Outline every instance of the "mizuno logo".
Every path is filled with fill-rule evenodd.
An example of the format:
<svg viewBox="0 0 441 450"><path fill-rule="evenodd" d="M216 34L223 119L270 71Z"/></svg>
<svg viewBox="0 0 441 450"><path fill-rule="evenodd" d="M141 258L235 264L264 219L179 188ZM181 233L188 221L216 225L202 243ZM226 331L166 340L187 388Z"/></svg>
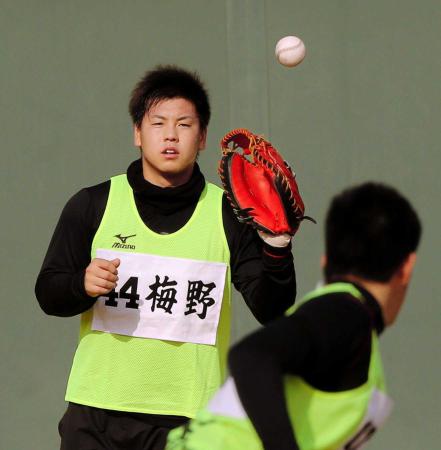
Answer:
<svg viewBox="0 0 441 450"><path fill-rule="evenodd" d="M134 237L137 234L131 235L123 236L120 234L113 236L120 240L120 242L114 242L112 246L112 248L130 249L134 250L136 248L135 245L127 244L127 239Z"/></svg>
<svg viewBox="0 0 441 450"><path fill-rule="evenodd" d="M135 234L133 235L123 236L120 234L113 236L117 238L121 241L122 244L126 244L127 239L133 237L137 235Z"/></svg>

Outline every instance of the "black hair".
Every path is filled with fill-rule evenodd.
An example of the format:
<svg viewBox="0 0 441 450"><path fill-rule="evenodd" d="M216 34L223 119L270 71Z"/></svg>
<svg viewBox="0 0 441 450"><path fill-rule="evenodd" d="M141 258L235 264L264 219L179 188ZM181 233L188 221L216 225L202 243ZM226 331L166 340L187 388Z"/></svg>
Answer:
<svg viewBox="0 0 441 450"><path fill-rule="evenodd" d="M325 276L328 281L350 274L374 281L387 282L409 254L417 250L421 234L421 223L415 211L408 200L401 195L398 191L384 184L369 182L343 191L333 198L326 217L325 234L327 263L325 269Z"/></svg>
<svg viewBox="0 0 441 450"><path fill-rule="evenodd" d="M202 82L197 74L172 65L158 66L152 70L147 72L136 85L131 94L129 105L129 111L133 124L139 128L145 115L151 107L163 100L175 98L183 98L193 103L197 112L201 129L203 132L207 129L210 118L210 108L208 94Z"/></svg>

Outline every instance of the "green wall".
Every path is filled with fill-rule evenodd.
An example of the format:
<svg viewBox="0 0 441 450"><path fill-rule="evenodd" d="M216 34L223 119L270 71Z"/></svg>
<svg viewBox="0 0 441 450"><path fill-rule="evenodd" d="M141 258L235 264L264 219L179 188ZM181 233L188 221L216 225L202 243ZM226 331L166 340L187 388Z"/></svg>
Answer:
<svg viewBox="0 0 441 450"><path fill-rule="evenodd" d="M60 211L68 198L82 187L92 185L123 171L136 156L127 109L128 93L144 71L159 63L175 63L199 72L210 90L213 113L206 150L199 161L208 179L217 181L216 166L220 153L218 143L225 132L234 127L247 127L268 137L295 169L309 214L318 219L318 226L306 221L293 242L300 295L311 289L321 277L318 265L323 246L322 231L323 218L331 196L345 186L370 179L392 183L411 199L424 222L424 234L415 275L400 321L381 339L391 392L396 402L395 412L385 429L374 438L371 449L430 450L440 448L440 357L439 253L440 146L441 1L376 0L296 1L243 0L133 1L0 0L1 171L4 189L1 194L2 303L0 448L10 450L58 448L57 423L64 409L64 391L77 336L78 318L63 319L44 316L33 294L34 283ZM302 37L307 45L307 59L295 69L286 69L276 63L273 51L277 39L291 33ZM235 339L257 325L237 296L233 331Z"/></svg>

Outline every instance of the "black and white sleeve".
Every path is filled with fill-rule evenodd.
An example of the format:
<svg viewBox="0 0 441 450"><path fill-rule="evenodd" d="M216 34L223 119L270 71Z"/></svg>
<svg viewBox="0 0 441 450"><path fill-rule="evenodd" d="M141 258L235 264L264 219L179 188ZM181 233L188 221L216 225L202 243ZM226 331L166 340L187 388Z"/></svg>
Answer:
<svg viewBox="0 0 441 450"><path fill-rule="evenodd" d="M44 312L50 315L65 317L77 315L89 309L94 303L96 299L88 296L84 289L84 279L85 269L90 261L91 244L105 209L110 183L106 182L90 188L82 189L68 201L62 212L54 232L35 285L35 293L40 306Z"/></svg>
<svg viewBox="0 0 441 450"><path fill-rule="evenodd" d="M296 280L293 256L291 250L291 245L284 248L276 248L264 243L253 228L238 221L231 208L225 196L223 200L223 219L225 231L230 250L232 281L235 287L241 294L256 319L261 323L266 323L280 316L294 303L296 295Z"/></svg>

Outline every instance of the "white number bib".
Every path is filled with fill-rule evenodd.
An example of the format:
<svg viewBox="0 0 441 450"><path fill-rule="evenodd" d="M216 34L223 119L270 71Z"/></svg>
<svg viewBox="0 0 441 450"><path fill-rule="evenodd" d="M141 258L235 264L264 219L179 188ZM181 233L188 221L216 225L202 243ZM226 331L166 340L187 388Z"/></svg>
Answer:
<svg viewBox="0 0 441 450"><path fill-rule="evenodd" d="M352 437L340 450L359 450L363 448L367 442L375 432L379 428L382 426L390 415L393 407L393 401L389 396L379 390L375 389L372 394L365 417L358 429L358 430Z"/></svg>
<svg viewBox="0 0 441 450"><path fill-rule="evenodd" d="M223 263L185 259L146 254L118 252L104 249L98 249L95 257L110 260L119 258L121 262L118 271L119 279L116 288L107 295L98 297L93 309L92 329L112 333L138 337L213 345L215 343L223 296L227 265Z"/></svg>

